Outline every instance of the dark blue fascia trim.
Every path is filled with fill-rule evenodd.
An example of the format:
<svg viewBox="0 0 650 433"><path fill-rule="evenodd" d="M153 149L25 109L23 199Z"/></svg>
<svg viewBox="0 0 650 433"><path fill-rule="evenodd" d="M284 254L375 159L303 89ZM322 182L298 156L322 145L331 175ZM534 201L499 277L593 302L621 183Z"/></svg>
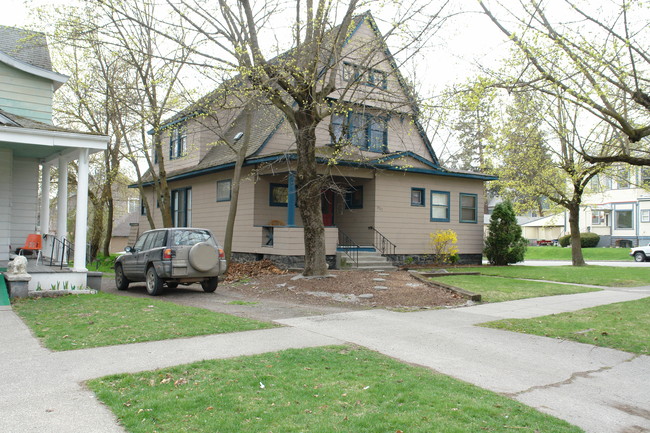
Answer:
<svg viewBox="0 0 650 433"><path fill-rule="evenodd" d="M411 157L424 164L434 169L440 169L440 166L427 160L419 155L416 154L411 151L404 151L384 156L373 160L379 163L386 161L400 158L406 156Z"/></svg>
<svg viewBox="0 0 650 433"><path fill-rule="evenodd" d="M447 172L437 169L427 169L408 167L399 167L383 164L376 164L352 161L339 161L336 165L344 166L386 170L435 175L450 177L455 177L482 180L485 181L497 180L498 176ZM210 167L169 177L168 182L186 179L214 173L234 168L235 163L231 162L218 166ZM283 154L251 159L244 162L244 166L253 165L268 162L273 162L281 160L286 160L288 161L297 160L297 154ZM330 161L327 158L317 157L317 163L326 164ZM153 181L142 183L142 186L151 186ZM128 188L137 188L139 184L131 184Z"/></svg>

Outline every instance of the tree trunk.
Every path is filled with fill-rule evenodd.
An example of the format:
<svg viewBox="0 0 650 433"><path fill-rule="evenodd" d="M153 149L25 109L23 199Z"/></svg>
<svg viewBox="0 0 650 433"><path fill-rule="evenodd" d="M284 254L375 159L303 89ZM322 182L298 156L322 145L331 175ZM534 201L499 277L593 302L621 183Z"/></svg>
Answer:
<svg viewBox="0 0 650 433"><path fill-rule="evenodd" d="M229 267L232 251L232 242L235 222L237 211L238 200L241 178L241 171L248 147L247 145L249 138L245 137L246 141L238 153L232 181L232 193L225 234L224 243L224 250L227 263Z"/></svg>
<svg viewBox="0 0 650 433"><path fill-rule="evenodd" d="M300 111L296 117L297 131L295 129L298 155L297 176L298 201L304 229L304 245L305 251L303 276L326 276L327 270L325 236L321 205L321 183L317 174L317 166L315 154L315 148L316 140L315 127L317 123L308 112Z"/></svg>
<svg viewBox="0 0 650 433"><path fill-rule="evenodd" d="M572 261L572 266L585 266L586 264L583 257L580 238L579 219L579 212L580 208L579 204L572 203L569 207L569 223L571 235Z"/></svg>

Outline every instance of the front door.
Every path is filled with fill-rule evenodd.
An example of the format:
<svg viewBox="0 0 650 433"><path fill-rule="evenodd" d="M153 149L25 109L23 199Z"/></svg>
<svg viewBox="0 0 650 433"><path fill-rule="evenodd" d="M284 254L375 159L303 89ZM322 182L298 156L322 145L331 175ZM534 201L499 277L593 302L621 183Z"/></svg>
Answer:
<svg viewBox="0 0 650 433"><path fill-rule="evenodd" d="M334 205L335 195L332 190L325 190L321 195L321 204L322 208L323 222L324 226L334 226Z"/></svg>

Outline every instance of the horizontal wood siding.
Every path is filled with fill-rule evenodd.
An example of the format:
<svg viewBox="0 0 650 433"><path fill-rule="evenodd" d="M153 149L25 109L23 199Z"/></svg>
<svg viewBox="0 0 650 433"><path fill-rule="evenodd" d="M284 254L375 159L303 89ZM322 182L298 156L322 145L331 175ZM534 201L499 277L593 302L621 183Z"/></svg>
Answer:
<svg viewBox="0 0 650 433"><path fill-rule="evenodd" d="M52 107L53 87L51 81L43 78L32 75L9 66L0 62L0 108L8 112L42 122L52 124Z"/></svg>
<svg viewBox="0 0 650 433"><path fill-rule="evenodd" d="M429 234L438 230L453 229L457 234L459 252L463 254L477 254L483 251L483 205L484 201L483 182L478 180L420 174L403 174L388 172L379 172L376 179L376 218L375 227L390 240L397 245L397 254L423 254L432 253L429 244ZM430 194L431 190L450 192L450 222L430 222ZM459 197L460 193L478 194L478 223L459 223ZM425 207L411 206L411 188L423 188L425 192Z"/></svg>
<svg viewBox="0 0 650 433"><path fill-rule="evenodd" d="M11 209L11 242L12 246L20 246L24 245L27 235L31 233L36 233L38 208L38 195L39 167L38 160L26 158L13 158L13 187Z"/></svg>
<svg viewBox="0 0 650 433"><path fill-rule="evenodd" d="M11 243L11 204L13 196L13 152L9 149L0 149L0 260L9 260L9 247Z"/></svg>

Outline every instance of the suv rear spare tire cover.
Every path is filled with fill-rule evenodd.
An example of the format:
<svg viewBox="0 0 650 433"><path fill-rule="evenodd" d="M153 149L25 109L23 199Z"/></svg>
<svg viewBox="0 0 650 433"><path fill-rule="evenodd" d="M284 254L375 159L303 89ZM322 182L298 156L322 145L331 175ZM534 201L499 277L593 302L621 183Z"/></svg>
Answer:
<svg viewBox="0 0 650 433"><path fill-rule="evenodd" d="M214 247L204 242L193 245L189 252L189 261L193 268L199 271L208 271L217 265L218 261L218 254Z"/></svg>

